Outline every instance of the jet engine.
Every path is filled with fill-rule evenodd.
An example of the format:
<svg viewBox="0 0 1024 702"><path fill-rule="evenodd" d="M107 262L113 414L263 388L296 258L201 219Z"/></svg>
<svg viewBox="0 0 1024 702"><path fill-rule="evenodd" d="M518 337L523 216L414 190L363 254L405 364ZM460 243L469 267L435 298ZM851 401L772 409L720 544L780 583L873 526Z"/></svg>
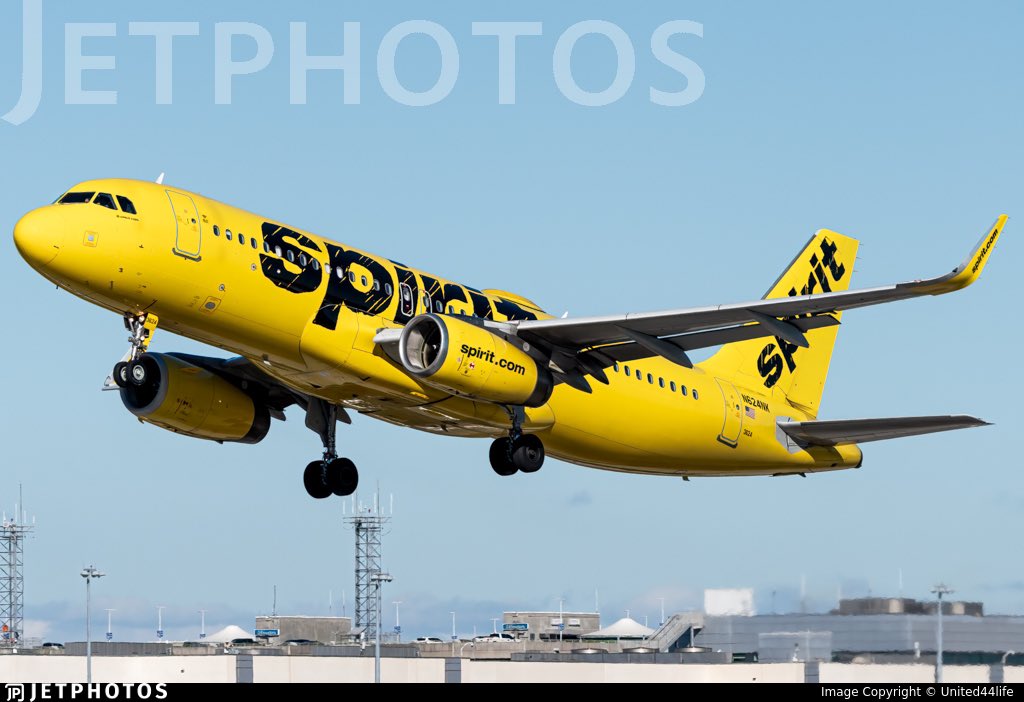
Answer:
<svg viewBox="0 0 1024 702"><path fill-rule="evenodd" d="M454 394L494 403L538 407L546 403L553 389L553 380L550 372L524 350L486 329L455 317L423 313L411 320L402 331L398 346L400 360L405 370L425 383Z"/></svg>
<svg viewBox="0 0 1024 702"><path fill-rule="evenodd" d="M195 438L253 444L262 440L269 431L270 419L269 410L231 383L218 375L171 355L146 352L127 367L126 377L120 389L120 396L127 409L142 420L168 430Z"/></svg>

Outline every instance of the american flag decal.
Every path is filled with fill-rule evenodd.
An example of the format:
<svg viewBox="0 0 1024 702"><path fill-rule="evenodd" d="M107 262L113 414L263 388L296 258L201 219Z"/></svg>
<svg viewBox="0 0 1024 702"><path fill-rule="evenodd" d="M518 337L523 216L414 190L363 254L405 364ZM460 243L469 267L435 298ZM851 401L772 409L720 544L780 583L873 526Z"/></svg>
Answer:
<svg viewBox="0 0 1024 702"><path fill-rule="evenodd" d="M745 406L745 410L746 416L750 417L751 418L755 418L756 414L754 408L753 408L749 406Z"/></svg>

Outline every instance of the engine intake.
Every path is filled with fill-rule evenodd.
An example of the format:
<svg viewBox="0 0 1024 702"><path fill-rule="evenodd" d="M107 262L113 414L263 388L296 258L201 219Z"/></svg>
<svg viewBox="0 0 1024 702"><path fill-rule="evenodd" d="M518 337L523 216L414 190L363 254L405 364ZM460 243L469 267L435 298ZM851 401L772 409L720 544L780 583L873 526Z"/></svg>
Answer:
<svg viewBox="0 0 1024 702"><path fill-rule="evenodd" d="M454 317L423 313L413 319L403 329L398 346L400 360L405 370L425 383L452 393L494 403L539 407L547 402L554 387L551 373L522 349L486 329Z"/></svg>
<svg viewBox="0 0 1024 702"><path fill-rule="evenodd" d="M171 355L145 352L138 360L145 368L145 380L141 385L129 384L120 389L120 396L126 408L142 420L168 430L196 438L252 444L258 443L268 434L270 423L269 410L222 377Z"/></svg>

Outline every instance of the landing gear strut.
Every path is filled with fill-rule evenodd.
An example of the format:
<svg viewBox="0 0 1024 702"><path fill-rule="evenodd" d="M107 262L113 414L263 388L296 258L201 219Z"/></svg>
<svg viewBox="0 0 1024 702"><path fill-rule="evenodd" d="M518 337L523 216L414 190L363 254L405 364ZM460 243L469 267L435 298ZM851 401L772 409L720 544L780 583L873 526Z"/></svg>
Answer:
<svg viewBox="0 0 1024 702"><path fill-rule="evenodd" d="M358 470L350 459L337 456L335 435L336 425L339 417L348 424L347 414L336 405L317 398L311 398L306 415L306 425L320 436L324 446L323 459L308 463L303 474L303 483L308 494L315 499L323 499L332 495L347 496L355 492L358 485Z"/></svg>
<svg viewBox="0 0 1024 702"><path fill-rule="evenodd" d="M538 471L543 465L545 454L543 443L536 435L522 433L521 424L525 414L521 407L517 407L509 412L512 422L508 437L499 438L492 443L489 452L489 457L492 469L500 476L510 476L517 472L530 473Z"/></svg>
<svg viewBox="0 0 1024 702"><path fill-rule="evenodd" d="M108 380L118 387L123 388L131 385L140 386L145 385L148 379L148 370L145 365L139 362L139 357L147 350L159 320L157 315L149 313L136 314L124 314L124 321L125 327L130 333L130 349L121 360L115 364L111 376Z"/></svg>

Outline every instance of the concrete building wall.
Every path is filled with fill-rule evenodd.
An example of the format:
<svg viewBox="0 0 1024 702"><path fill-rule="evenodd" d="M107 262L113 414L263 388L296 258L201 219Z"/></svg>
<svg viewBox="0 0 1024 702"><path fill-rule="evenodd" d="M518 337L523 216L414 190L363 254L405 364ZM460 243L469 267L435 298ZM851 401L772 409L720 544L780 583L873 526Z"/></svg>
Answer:
<svg viewBox="0 0 1024 702"><path fill-rule="evenodd" d="M1011 666L1004 668L1004 682L1009 683L1024 683L1024 666Z"/></svg>
<svg viewBox="0 0 1024 702"><path fill-rule="evenodd" d="M115 682L151 683L172 682L235 682L236 661L234 656L94 657L92 658L93 679L94 683ZM0 655L0 680L25 683L36 682L63 683L86 682L86 657L70 656Z"/></svg>
<svg viewBox="0 0 1024 702"><path fill-rule="evenodd" d="M255 683L267 682L280 683L296 682L349 683L372 683L374 679L374 659L370 657L338 657L254 656L253 661L253 678ZM381 677L383 682L420 683L443 683L445 679L445 659L381 658Z"/></svg>
<svg viewBox="0 0 1024 702"><path fill-rule="evenodd" d="M673 665L582 663L544 663L464 660L462 664L462 683L588 683L617 682L628 683L651 682L804 682L804 664L701 665L697 664Z"/></svg>
<svg viewBox="0 0 1024 702"><path fill-rule="evenodd" d="M934 683L935 666L922 664L856 664L823 663L819 664L819 682L824 683ZM987 683L990 679L990 666L944 666L944 683Z"/></svg>

